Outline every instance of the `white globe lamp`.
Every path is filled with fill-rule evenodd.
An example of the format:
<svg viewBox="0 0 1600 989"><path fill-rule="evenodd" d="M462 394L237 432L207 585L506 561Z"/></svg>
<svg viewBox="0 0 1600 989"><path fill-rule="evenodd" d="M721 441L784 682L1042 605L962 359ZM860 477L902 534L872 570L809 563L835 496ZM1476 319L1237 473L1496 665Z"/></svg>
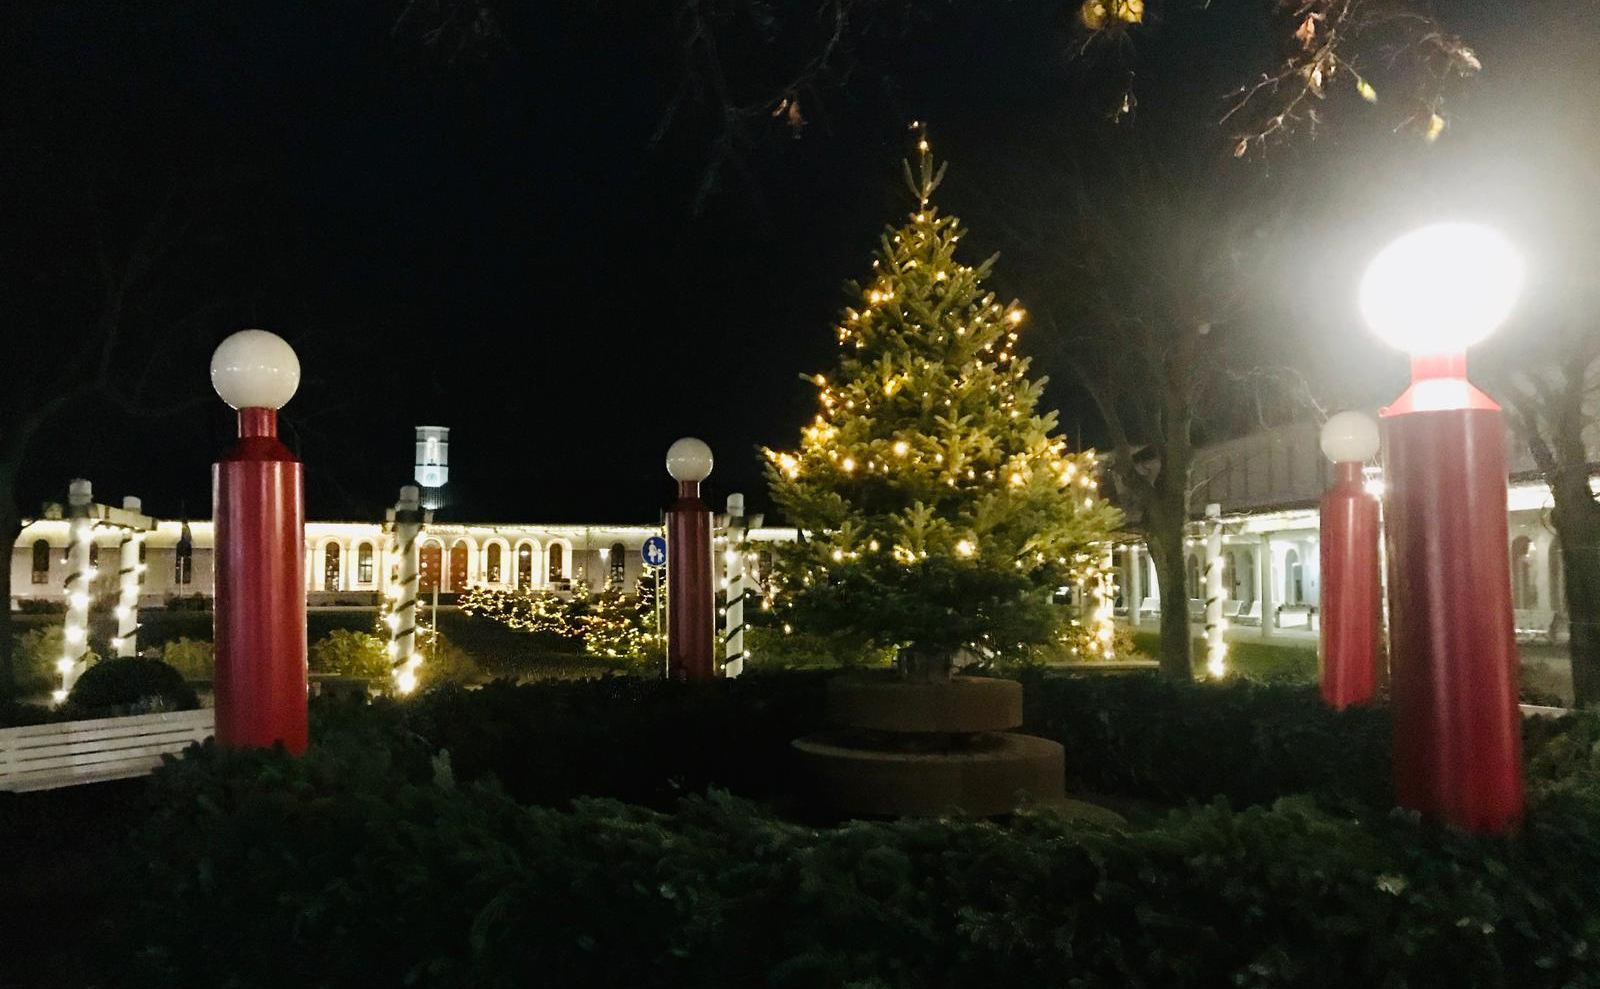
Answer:
<svg viewBox="0 0 1600 989"><path fill-rule="evenodd" d="M1380 442L1378 425L1372 418L1358 411L1344 411L1334 415L1325 423L1320 436L1321 449L1331 462L1338 463L1364 463L1374 458L1378 451Z"/></svg>
<svg viewBox="0 0 1600 989"><path fill-rule="evenodd" d="M214 388L223 401L236 410L254 408L278 410L294 396L300 380L300 365L294 350L280 336L263 330L251 329L234 333L225 339L214 352L210 366L210 377Z"/></svg>
<svg viewBox="0 0 1600 989"><path fill-rule="evenodd" d="M1359 287L1359 305L1364 318L1379 337L1392 346L1415 357L1461 354L1490 335L1509 315L1518 298L1524 279L1524 264L1516 248L1493 228L1469 222L1442 222L1425 226L1397 238L1371 260Z"/></svg>
<svg viewBox="0 0 1600 989"><path fill-rule="evenodd" d="M713 470L713 455L708 445L695 437L685 437L672 444L666 455L666 466L670 475L677 481L698 483L705 480Z"/></svg>

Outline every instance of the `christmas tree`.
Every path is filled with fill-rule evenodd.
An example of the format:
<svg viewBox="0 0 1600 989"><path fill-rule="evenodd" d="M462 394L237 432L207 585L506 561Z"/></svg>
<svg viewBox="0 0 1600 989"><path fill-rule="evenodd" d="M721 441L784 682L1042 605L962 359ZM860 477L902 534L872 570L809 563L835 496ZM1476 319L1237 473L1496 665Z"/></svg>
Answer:
<svg viewBox="0 0 1600 989"><path fill-rule="evenodd" d="M819 391L820 410L793 452L765 450L771 495L803 537L780 551L774 582L780 617L797 628L867 648L899 648L903 666L944 671L963 649L984 657L1020 656L1076 636L1070 611L1049 601L1054 589L1096 576L1105 542L1120 524L1120 514L1097 495L1093 453L1070 453L1055 431L1056 413L1035 413L1045 380L1028 377L1029 360L1015 351L1025 313L1015 301L1003 305L983 287L995 259L971 268L955 256L964 231L956 217L941 215L931 201L945 171L934 167L925 136L919 138L917 166L904 169L917 209L900 229L885 231L868 282L845 287L853 299L836 328L841 357L834 372L809 378Z"/></svg>

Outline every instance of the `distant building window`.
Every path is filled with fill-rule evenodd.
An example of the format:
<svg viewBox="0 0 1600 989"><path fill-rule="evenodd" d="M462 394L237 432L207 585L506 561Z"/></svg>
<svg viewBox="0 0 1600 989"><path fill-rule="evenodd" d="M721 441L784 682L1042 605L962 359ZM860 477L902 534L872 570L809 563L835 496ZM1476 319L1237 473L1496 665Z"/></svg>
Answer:
<svg viewBox="0 0 1600 989"><path fill-rule="evenodd" d="M619 587L624 583L626 568L626 550L623 544L619 542L612 545L609 552L609 581Z"/></svg>
<svg viewBox="0 0 1600 989"><path fill-rule="evenodd" d="M374 557L374 547L369 543L362 543L358 548L357 562L358 568L357 580L362 584L373 584L375 574Z"/></svg>
<svg viewBox="0 0 1600 989"><path fill-rule="evenodd" d="M1512 542L1510 550L1511 562L1511 580L1514 609L1533 609L1538 607L1538 592L1533 573L1534 544L1527 536L1519 536Z"/></svg>
<svg viewBox="0 0 1600 989"><path fill-rule="evenodd" d="M338 543L328 543L324 549L324 568L323 591L336 591L340 589L341 549Z"/></svg>
<svg viewBox="0 0 1600 989"><path fill-rule="evenodd" d="M1303 566L1296 550L1291 549L1285 553L1285 599L1284 604L1288 606L1299 606L1305 603Z"/></svg>
<svg viewBox="0 0 1600 989"><path fill-rule="evenodd" d="M561 543L552 543L548 550L548 580L553 582L561 580L563 575L564 547Z"/></svg>
<svg viewBox="0 0 1600 989"><path fill-rule="evenodd" d="M1191 553L1187 558L1187 581L1190 598L1203 598L1204 592L1201 583L1198 558Z"/></svg>
<svg viewBox="0 0 1600 989"><path fill-rule="evenodd" d="M502 547L497 543L492 543L486 548L485 578L488 583L500 583L502 579Z"/></svg>
<svg viewBox="0 0 1600 989"><path fill-rule="evenodd" d="M186 586L191 584L193 579L193 552L192 543L180 541L177 546L175 552L174 583L180 586Z"/></svg>
<svg viewBox="0 0 1600 989"><path fill-rule="evenodd" d="M49 579L50 559L50 547L47 541L43 539L38 539L32 545L32 583L36 585L47 584Z"/></svg>
<svg viewBox="0 0 1600 989"><path fill-rule="evenodd" d="M522 589L532 586L534 569L533 564L533 550L530 545L524 544L517 548L517 586Z"/></svg>

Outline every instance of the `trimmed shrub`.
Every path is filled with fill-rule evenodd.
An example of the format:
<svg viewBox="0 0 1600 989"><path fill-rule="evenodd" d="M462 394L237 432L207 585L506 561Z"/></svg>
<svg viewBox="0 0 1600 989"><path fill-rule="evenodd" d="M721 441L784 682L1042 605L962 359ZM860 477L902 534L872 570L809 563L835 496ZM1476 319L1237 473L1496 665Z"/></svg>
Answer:
<svg viewBox="0 0 1600 989"><path fill-rule="evenodd" d="M1600 930L1600 802L1596 718L1543 728L1533 740L1534 798L1527 824L1515 838L1469 838L1398 813L1336 814L1302 797L1237 811L1220 802L1174 812L1154 827L1128 832L1074 825L1041 810L1004 825L959 819L853 824L823 831L778 820L752 803L714 793L682 800L667 814L600 800L581 800L569 810L521 806L494 787L461 783L449 759L405 742L377 746L368 732L320 742L306 758L202 748L157 774L150 816L124 860L129 892L107 963L125 985L515 986L534 978L553 985L855 987L1034 986L1286 987L1559 987L1596 986L1596 932Z"/></svg>
<svg viewBox="0 0 1600 989"><path fill-rule="evenodd" d="M106 659L88 668L74 684L67 698L67 705L82 716L97 717L195 709L198 705L197 696L177 670L158 660L139 657Z"/></svg>
<svg viewBox="0 0 1600 989"><path fill-rule="evenodd" d="M335 629L309 647L309 667L312 671L381 681L387 684L393 665L386 651L385 641L369 633L344 629Z"/></svg>
<svg viewBox="0 0 1600 989"><path fill-rule="evenodd" d="M59 686L60 676L55 663L65 654L64 631L61 623L56 622L30 629L14 637L13 666L16 696L23 697L47 693Z"/></svg>
<svg viewBox="0 0 1600 989"><path fill-rule="evenodd" d="M177 670L188 682L212 682L215 676L215 664L214 645L211 641L185 638L179 638L165 643L161 648L162 661Z"/></svg>

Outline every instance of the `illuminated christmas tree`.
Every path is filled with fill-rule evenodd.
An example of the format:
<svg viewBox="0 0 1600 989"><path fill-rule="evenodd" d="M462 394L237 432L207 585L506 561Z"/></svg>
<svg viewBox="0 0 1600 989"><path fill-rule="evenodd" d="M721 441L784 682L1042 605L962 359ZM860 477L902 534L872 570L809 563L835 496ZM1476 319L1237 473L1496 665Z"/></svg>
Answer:
<svg viewBox="0 0 1600 989"><path fill-rule="evenodd" d="M868 283L846 285L853 299L836 328L841 357L834 372L809 378L819 390L820 410L793 452L766 450L770 493L803 538L779 550L775 600L784 622L863 647L899 648L903 668L942 674L962 649L984 657L1017 656L1074 638L1071 609L1050 603L1054 589L1097 576L1105 542L1120 524L1120 514L1097 495L1093 453L1070 453L1055 432L1056 415L1035 413L1045 380L1028 378L1029 361L1015 352L1025 313L1015 301L1004 305L982 287L995 259L971 268L955 256L963 230L956 218L941 215L931 201L945 171L934 167L925 137L918 141L917 169L904 169L917 209L900 229L885 231Z"/></svg>

